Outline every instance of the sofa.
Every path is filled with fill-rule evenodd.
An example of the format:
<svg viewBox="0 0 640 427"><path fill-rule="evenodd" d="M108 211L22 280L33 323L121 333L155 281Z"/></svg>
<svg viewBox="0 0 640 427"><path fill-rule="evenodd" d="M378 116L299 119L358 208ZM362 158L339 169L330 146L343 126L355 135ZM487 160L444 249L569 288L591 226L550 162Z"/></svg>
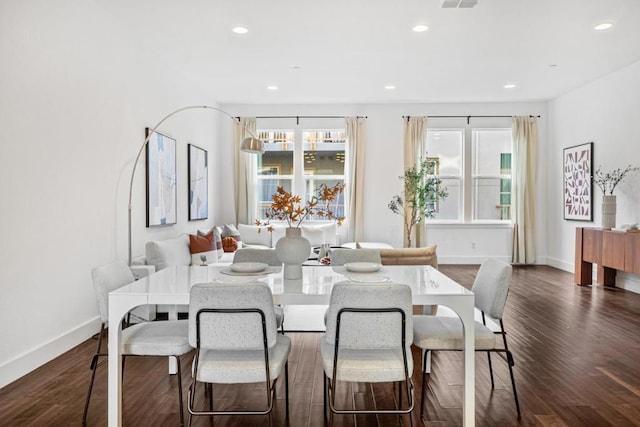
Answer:
<svg viewBox="0 0 640 427"><path fill-rule="evenodd" d="M192 254L190 241L196 236L205 236L211 233L218 235L223 239L231 236L236 242L236 248L258 248L265 249L274 248L278 240L285 236L285 224L273 224L274 232L268 232L266 228L253 225L241 224L235 225L227 224L222 226L218 226L205 230L198 230L196 235L183 234L174 238L147 242L145 246L145 256L134 260L134 264L139 266L144 265L149 267L156 271L175 265L186 265L206 263L229 263L233 262L234 251L224 251L220 246L211 252L207 252L206 260L202 261L197 254ZM328 224L305 224L301 226L302 236L308 239L312 247L328 244L334 246L338 244L337 227L335 223Z"/></svg>

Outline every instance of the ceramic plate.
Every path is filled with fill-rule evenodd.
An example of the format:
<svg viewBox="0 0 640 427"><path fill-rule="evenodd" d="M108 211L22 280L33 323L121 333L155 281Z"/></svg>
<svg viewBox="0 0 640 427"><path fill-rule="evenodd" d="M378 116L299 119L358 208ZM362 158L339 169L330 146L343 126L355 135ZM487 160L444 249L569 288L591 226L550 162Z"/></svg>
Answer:
<svg viewBox="0 0 640 427"><path fill-rule="evenodd" d="M255 273L260 272L264 270L269 266L265 263L253 262L241 262L239 263L233 263L228 267L233 271L239 273Z"/></svg>
<svg viewBox="0 0 640 427"><path fill-rule="evenodd" d="M382 283L389 282L392 280L387 276L376 274L352 274L345 277L350 281L361 283Z"/></svg>
<svg viewBox="0 0 640 427"><path fill-rule="evenodd" d="M245 276L229 276L217 277L217 278L213 280L218 283L224 283L228 284L231 283L238 284L252 282L258 279L255 278L257 277L244 275Z"/></svg>
<svg viewBox="0 0 640 427"><path fill-rule="evenodd" d="M347 271L354 272L376 272L381 268L381 264L377 263L369 262L353 262L344 264Z"/></svg>

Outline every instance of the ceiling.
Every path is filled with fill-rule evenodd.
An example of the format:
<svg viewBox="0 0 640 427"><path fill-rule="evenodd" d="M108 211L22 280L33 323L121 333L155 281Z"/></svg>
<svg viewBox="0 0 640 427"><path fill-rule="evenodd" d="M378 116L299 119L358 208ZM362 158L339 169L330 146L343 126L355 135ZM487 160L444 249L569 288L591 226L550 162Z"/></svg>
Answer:
<svg viewBox="0 0 640 427"><path fill-rule="evenodd" d="M551 99L640 59L640 0L480 0L473 9L443 9L437 0L95 0L133 35L141 48L157 51L187 76L211 92L216 101L223 103L278 104L494 102L540 101ZM592 27L604 21L614 23L613 29L597 32ZM411 30L415 24L426 24L430 29L419 34ZM241 35L231 32L235 26L245 26L250 32ZM506 83L516 84L511 90L503 88ZM276 85L278 90L267 90L268 85ZM395 85L395 90L385 89L385 85Z"/></svg>

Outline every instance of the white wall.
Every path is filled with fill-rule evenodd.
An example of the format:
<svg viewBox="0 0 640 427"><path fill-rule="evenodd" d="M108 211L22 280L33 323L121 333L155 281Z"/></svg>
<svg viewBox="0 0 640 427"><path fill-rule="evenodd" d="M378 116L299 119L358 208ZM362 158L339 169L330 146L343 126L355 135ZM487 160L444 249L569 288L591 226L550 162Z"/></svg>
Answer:
<svg viewBox="0 0 640 427"><path fill-rule="evenodd" d="M602 166L605 171L631 164L640 167L640 141L638 137L638 120L640 113L640 61L553 100L549 105L549 147L547 158L549 179L548 248L549 264L573 272L575 233L575 227L598 227L601 222L601 191L594 185L594 222L563 221L562 152L563 148L594 141L594 167ZM617 225L640 222L640 174L635 174L616 188L617 202ZM617 286L640 290L639 276L618 274Z"/></svg>
<svg viewBox="0 0 640 427"><path fill-rule="evenodd" d="M129 180L135 155L144 138L144 128L155 124L163 115L176 108L192 104L211 104L213 99L158 59L151 49L138 49L134 40L93 1L47 0L23 2L17 0L0 2L0 193L2 197L0 230L0 387L74 346L98 330L98 311L90 278L90 268L118 259L127 260L126 218ZM229 123L216 114L198 111L183 113L163 126L163 132L177 139L178 182L178 225L166 228L145 230L144 160L139 164L134 189L134 254L142 255L144 242L156 237L176 235L208 222L189 223L187 219L186 144L192 142L208 150L212 161L217 157L216 147L217 123Z"/></svg>
<svg viewBox="0 0 640 427"><path fill-rule="evenodd" d="M536 103L452 104L368 105L227 105L223 107L233 114L242 116L353 115L367 116L366 182L364 204L365 211L364 240L386 242L398 247L402 247L402 217L394 214L387 208L387 202L402 189L398 177L402 175L403 165L402 134L403 130L402 115L541 115L539 122L539 155L542 160L546 158L547 109L545 103ZM510 261L512 231L510 227L491 225L460 224L429 226L427 232L428 242L438 244L439 261L443 263L477 263L489 256ZM546 209L546 173L538 173L537 221L538 263L546 264L546 219L544 214ZM467 119L431 119L428 125L455 127L465 123ZM311 127L335 126L336 120L302 119L300 124ZM295 119L258 121L260 126L269 127L271 123L283 126L295 124ZM472 119L474 123L490 126L504 125L505 119ZM233 217L233 205L222 216ZM547 169L541 161L537 169L541 172ZM224 197L230 197L233 192L226 192ZM224 155L231 156L231 150ZM506 119L507 127L511 120Z"/></svg>

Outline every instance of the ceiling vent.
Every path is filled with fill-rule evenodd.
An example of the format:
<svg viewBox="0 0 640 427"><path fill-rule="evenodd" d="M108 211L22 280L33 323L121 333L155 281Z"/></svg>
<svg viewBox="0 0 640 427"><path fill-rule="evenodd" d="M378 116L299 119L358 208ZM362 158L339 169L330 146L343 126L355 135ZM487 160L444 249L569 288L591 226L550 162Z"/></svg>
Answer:
<svg viewBox="0 0 640 427"><path fill-rule="evenodd" d="M476 6L478 2L478 0L442 0L441 3L441 8L472 8Z"/></svg>

